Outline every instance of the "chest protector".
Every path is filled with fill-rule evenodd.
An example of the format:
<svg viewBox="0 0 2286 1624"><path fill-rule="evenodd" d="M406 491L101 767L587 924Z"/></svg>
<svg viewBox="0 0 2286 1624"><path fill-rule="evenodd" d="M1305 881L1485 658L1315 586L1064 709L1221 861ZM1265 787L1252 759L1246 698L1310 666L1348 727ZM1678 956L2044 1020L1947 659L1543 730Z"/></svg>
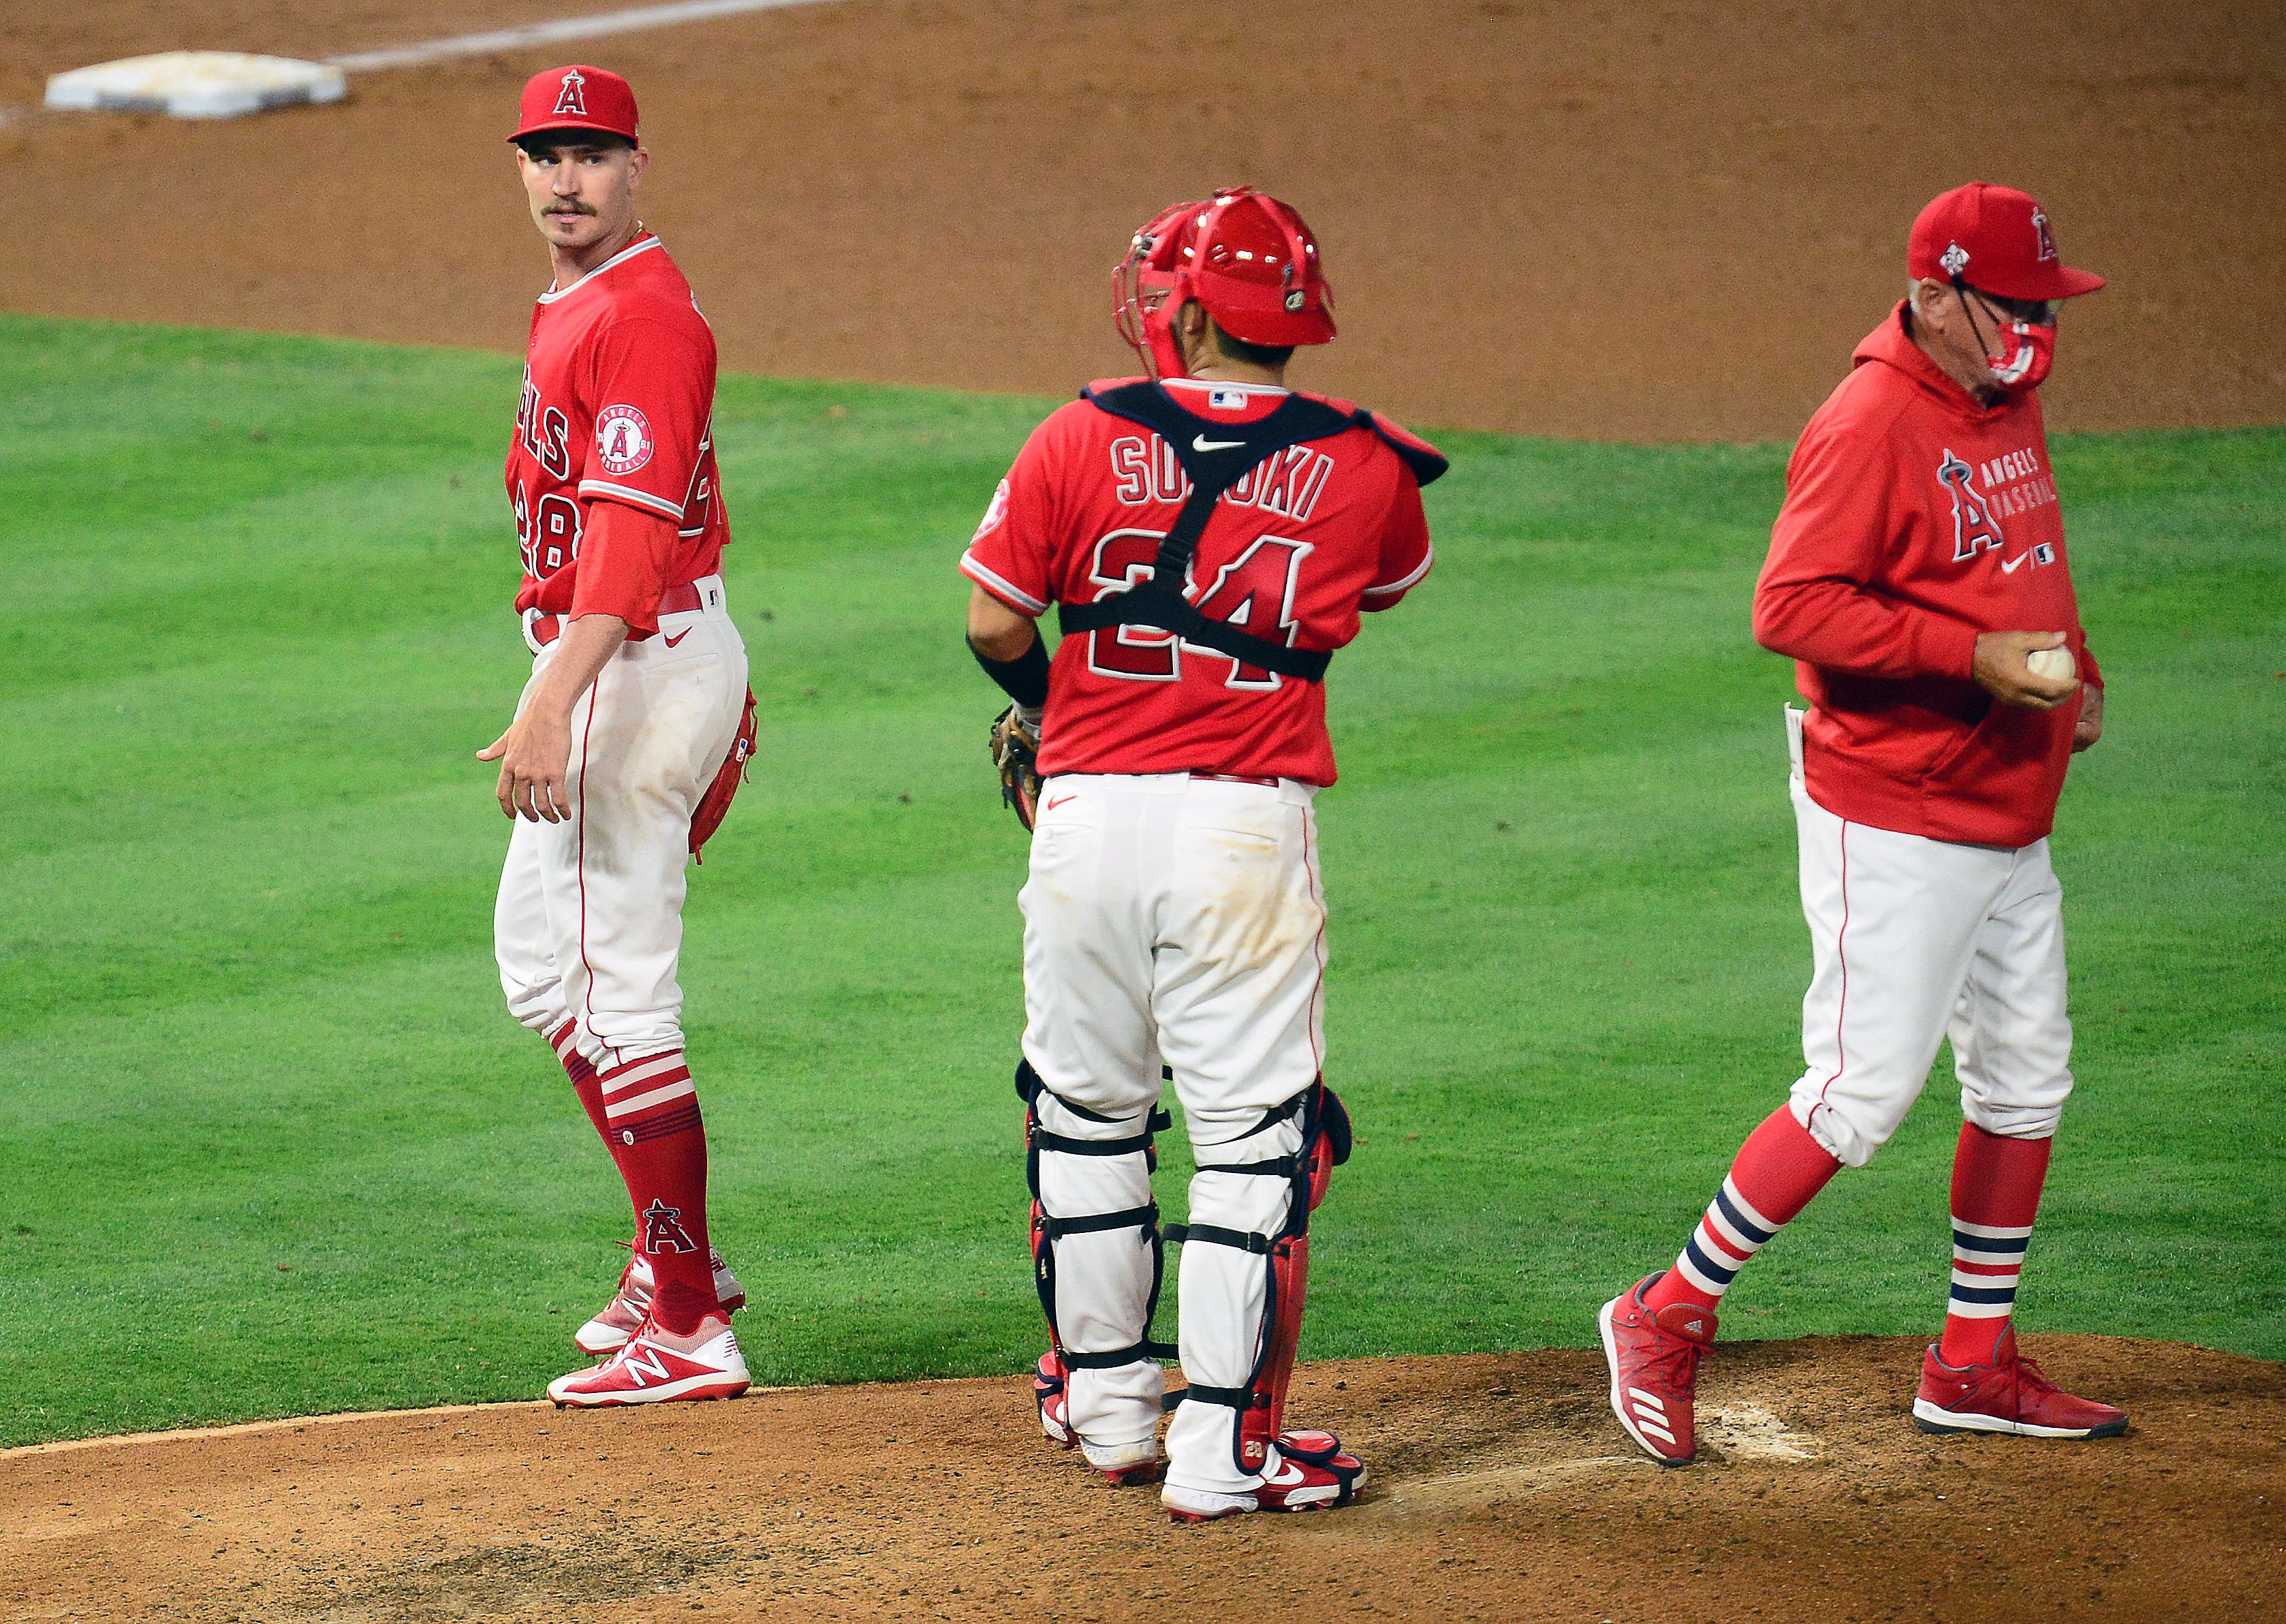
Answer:
<svg viewBox="0 0 2286 1624"><path fill-rule="evenodd" d="M1298 444L1333 438L1360 427L1377 436L1409 466L1418 484L1425 486L1445 473L1448 461L1432 450L1399 437L1362 407L1345 412L1322 400L1293 392L1269 415L1247 424L1214 422L1186 411L1159 383L1145 381L1082 394L1095 407L1155 432L1173 453L1193 487L1160 545L1148 579L1088 603L1060 606L1060 628L1065 636L1116 626L1141 626L1172 633L1187 642L1280 674L1321 682L1331 651L1300 649L1259 636L1227 622L1209 619L1184 595L1185 584L1200 540L1222 495L1265 460Z"/></svg>

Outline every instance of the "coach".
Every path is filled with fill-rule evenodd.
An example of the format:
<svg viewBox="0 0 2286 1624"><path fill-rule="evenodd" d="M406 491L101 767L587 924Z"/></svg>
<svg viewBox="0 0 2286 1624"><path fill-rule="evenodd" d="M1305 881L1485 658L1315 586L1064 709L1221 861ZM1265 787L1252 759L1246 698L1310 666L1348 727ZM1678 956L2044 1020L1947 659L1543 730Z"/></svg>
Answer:
<svg viewBox="0 0 2286 1624"><path fill-rule="evenodd" d="M1862 1166L1900 1125L1949 1035L1964 1108L1951 1186L1953 1263L1944 1333L1927 1352L1913 1413L1920 1428L2089 1439L2124 1431L2122 1412L2059 1391L2017 1351L2011 1321L2016 1286L2071 1075L2061 896L2046 844L2070 754L2101 737L2103 689L2079 622L2037 390L2053 362L2061 304L2104 283L2061 264L2047 214L2025 193L1978 182L1940 195L1920 213L1909 239L1910 295L1854 352L1854 369L1814 416L1796 447L1753 616L1758 642L1795 659L1808 713L1788 709L1802 901L1814 949L1814 978L1804 1002L1804 1071L1784 1105L1753 1132L1676 1265L1606 1305L1602 1318L1616 1415L1653 1457L1676 1464L1693 1455L1693 1383L1723 1294L1738 1271L1843 1165Z"/></svg>

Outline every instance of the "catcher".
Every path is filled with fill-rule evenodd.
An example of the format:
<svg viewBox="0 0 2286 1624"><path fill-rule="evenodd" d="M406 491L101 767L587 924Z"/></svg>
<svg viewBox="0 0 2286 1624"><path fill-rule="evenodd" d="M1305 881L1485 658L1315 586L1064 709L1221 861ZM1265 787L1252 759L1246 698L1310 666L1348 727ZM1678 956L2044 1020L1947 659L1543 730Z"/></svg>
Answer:
<svg viewBox="0 0 2286 1624"><path fill-rule="evenodd" d="M1312 800L1335 776L1321 683L1332 655L1358 633L1360 610L1390 609L1429 572L1432 555L1419 491L1447 466L1436 450L1357 406L1285 388L1292 348L1331 341L1336 330L1315 239L1291 207L1249 187L1172 207L1141 230L1114 276L1115 318L1150 375L1094 384L1036 430L998 490L959 566L972 580L969 645L1013 703L992 733L1005 795L1034 836L1022 907L1027 1019L1016 1086L1026 1105L1035 1273L1052 1340L1035 1382L1042 1430L1119 1484L1165 1480L1161 1500L1178 1522L1348 1504L1366 1482L1366 1466L1327 1431L1287 1430L1282 1412L1305 1299L1309 1217L1350 1146L1344 1107L1321 1079L1325 922ZM1163 1077L1173 1080L1197 1157L1186 1226L1161 1227L1149 1186ZM1167 1242L1183 1242L1179 1357L1188 1383L1161 1447L1163 1346L1148 1338ZM1053 604L1063 633L1052 660L1033 623Z"/></svg>

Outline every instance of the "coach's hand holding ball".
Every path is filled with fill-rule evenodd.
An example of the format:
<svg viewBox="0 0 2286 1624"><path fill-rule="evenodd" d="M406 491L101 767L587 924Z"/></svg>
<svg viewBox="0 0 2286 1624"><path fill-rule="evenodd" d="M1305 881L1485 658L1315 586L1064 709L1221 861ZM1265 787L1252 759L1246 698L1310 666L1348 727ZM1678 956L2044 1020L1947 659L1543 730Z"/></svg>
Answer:
<svg viewBox="0 0 2286 1624"><path fill-rule="evenodd" d="M2060 632L2002 631L1980 634L1975 642L1972 678L2002 704L2044 711L2054 709L2071 698L2080 688L2066 635Z"/></svg>
<svg viewBox="0 0 2286 1624"><path fill-rule="evenodd" d="M2033 674L2053 681L2076 682L2077 666L2068 647L2037 650L2027 656L2025 665Z"/></svg>

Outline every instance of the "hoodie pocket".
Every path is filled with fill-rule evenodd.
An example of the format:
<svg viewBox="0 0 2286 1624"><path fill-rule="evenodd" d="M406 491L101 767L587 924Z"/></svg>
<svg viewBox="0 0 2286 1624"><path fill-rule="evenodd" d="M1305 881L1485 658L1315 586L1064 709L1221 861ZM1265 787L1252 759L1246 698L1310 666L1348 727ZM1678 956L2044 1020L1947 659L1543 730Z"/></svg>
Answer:
<svg viewBox="0 0 2286 1624"><path fill-rule="evenodd" d="M2046 713L1995 704L1983 719L1929 765L1922 778L1923 800L1933 829L1947 830L1940 838L2022 844L2015 836L2029 828L2043 828L2051 816L2062 774L2055 731L2070 727L2075 706Z"/></svg>

